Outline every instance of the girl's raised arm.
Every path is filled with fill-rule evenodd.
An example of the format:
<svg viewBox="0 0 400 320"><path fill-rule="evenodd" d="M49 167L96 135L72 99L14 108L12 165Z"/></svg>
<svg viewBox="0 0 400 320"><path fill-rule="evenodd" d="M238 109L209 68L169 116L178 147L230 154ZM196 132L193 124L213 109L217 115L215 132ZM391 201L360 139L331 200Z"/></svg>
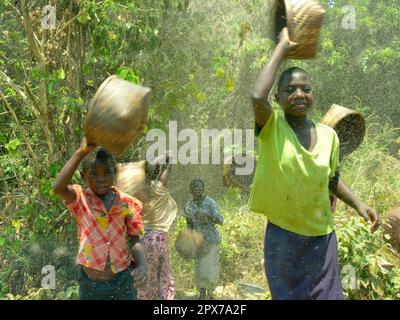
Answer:
<svg viewBox="0 0 400 320"><path fill-rule="evenodd" d="M92 151L96 146L92 144L88 144L86 138L83 138L80 146L64 166L58 175L52 187L53 192L68 204L74 201L76 196L75 192L70 189L69 186L74 173L78 167L83 158Z"/></svg>
<svg viewBox="0 0 400 320"><path fill-rule="evenodd" d="M157 176L157 180L161 181L164 185L165 186L167 186L167 183L171 173L171 166L169 153L167 152L165 155L165 164L160 164L160 172L158 178Z"/></svg>

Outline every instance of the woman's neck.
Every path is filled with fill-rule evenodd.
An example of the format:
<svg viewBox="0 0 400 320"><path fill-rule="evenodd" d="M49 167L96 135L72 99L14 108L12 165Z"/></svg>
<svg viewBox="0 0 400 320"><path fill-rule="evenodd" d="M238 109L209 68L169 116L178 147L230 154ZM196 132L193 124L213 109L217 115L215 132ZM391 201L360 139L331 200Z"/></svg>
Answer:
<svg viewBox="0 0 400 320"><path fill-rule="evenodd" d="M308 116L300 117L295 117L290 115L286 115L285 113L285 118L286 120L293 129L302 129L308 127L312 124L311 120L306 117Z"/></svg>
<svg viewBox="0 0 400 320"><path fill-rule="evenodd" d="M194 202L198 204L201 204L203 201L205 197L204 195L198 198L193 198Z"/></svg>

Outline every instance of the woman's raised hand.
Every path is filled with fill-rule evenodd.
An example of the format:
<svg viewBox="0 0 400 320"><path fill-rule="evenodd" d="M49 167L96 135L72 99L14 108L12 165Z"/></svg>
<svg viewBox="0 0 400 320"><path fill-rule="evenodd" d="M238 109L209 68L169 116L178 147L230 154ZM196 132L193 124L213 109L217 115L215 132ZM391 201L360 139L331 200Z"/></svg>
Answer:
<svg viewBox="0 0 400 320"><path fill-rule="evenodd" d="M299 44L296 42L294 42L290 40L289 36L289 32L287 27L283 28L279 36L279 42L284 44L287 48L287 49L291 49L297 46Z"/></svg>

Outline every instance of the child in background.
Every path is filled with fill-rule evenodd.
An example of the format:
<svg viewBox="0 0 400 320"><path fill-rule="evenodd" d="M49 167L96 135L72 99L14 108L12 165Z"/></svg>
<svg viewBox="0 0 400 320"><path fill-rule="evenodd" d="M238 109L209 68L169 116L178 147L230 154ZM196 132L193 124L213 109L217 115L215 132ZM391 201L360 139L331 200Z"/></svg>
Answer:
<svg viewBox="0 0 400 320"><path fill-rule="evenodd" d="M143 215L143 224L145 228L145 234L141 239L144 246L146 263L148 272L148 279L144 286L138 290L138 299L143 300L174 300L175 288L172 274L170 269L168 243L168 232L176 217L177 211L177 206L168 189L167 184L171 171L171 167L168 154L165 155L157 157L152 163L147 163L146 170L147 195L144 202Z"/></svg>
<svg viewBox="0 0 400 320"><path fill-rule="evenodd" d="M379 217L375 210L361 202L345 184L338 171L339 157L339 140L334 130L328 126L313 123L308 116L313 100L313 90L309 75L301 68L291 68L284 71L280 77L275 98L281 108L271 105L267 98L273 86L278 68L289 49L297 46L289 38L288 31L285 27L280 34L280 42L274 50L268 64L263 69L256 83L253 99L253 107L259 144L259 159L250 196L250 210L267 216L268 222L266 230L264 251L266 275L271 293L273 299L343 299L338 262L338 249L329 195L329 191L354 209L367 221L372 222L371 231L374 232L379 227Z"/></svg>
<svg viewBox="0 0 400 320"><path fill-rule="evenodd" d="M219 205L211 197L203 195L205 186L201 179L193 179L190 184L190 191L193 195L193 199L187 202L184 208L184 216L187 221L188 227L193 229L203 234L204 238L204 245L201 254L195 260L195 274L194 278L195 284L200 293L199 299L212 299L212 295L219 279L219 266L220 246L221 238L214 224L223 224L223 218L220 212Z"/></svg>
<svg viewBox="0 0 400 320"><path fill-rule="evenodd" d="M84 137L81 145L72 156L59 173L53 186L53 190L64 202L74 215L78 226L79 250L76 262L81 265L80 286L80 300L131 300L136 299L136 291L133 285L133 279L136 287L143 285L146 279L146 270L142 246L139 240L139 235L143 230L141 219L142 203L134 198L117 190L113 185L115 174L115 162L112 156L105 150L99 148L95 150L95 145L89 144ZM82 161L82 170L81 174L86 181L88 187L84 189L81 185L71 184L72 176ZM131 253L136 267L133 272L130 266L133 259L127 250L127 234L131 238Z"/></svg>

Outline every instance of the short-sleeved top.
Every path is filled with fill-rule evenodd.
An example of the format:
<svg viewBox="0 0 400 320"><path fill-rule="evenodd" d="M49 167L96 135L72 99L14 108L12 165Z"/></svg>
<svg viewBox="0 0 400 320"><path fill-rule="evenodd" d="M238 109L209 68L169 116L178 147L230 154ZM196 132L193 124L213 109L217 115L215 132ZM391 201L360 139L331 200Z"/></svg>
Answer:
<svg viewBox="0 0 400 320"><path fill-rule="evenodd" d="M168 232L170 228L176 217L178 209L177 205L175 201L172 197L167 187L160 181L152 180L149 189L149 196L146 203L144 203L143 214L143 224L145 228L151 229L160 230L164 232Z"/></svg>
<svg viewBox="0 0 400 320"><path fill-rule="evenodd" d="M275 108L267 122L258 134L259 148L259 157L249 201L250 210L265 215L269 221L286 230L305 236L316 236L329 234L334 230L334 226L329 195L329 179L334 176L339 164L339 140L335 131L328 126L321 124L316 124L317 140L315 147L311 152L302 146L295 133L286 120L282 111Z"/></svg>
<svg viewBox="0 0 400 320"><path fill-rule="evenodd" d="M190 227L199 232L203 233L205 241L207 245L216 244L221 243L221 237L216 229L215 224L221 224L222 226L224 220L221 214L219 206L215 201L215 200L208 196L207 195L199 206L195 201L191 200L187 202L184 208L184 216L186 219L189 226Z"/></svg>
<svg viewBox="0 0 400 320"><path fill-rule="evenodd" d="M130 264L132 259L130 254L127 249L127 235L132 236L138 236L144 233L142 222L142 203L138 200L112 187L114 194L114 201L110 211L107 211L102 201L90 188L84 189L79 185L71 185L72 189L76 195L76 199L71 203L66 205L72 212L75 216L78 228L79 250L76 263L98 271L104 271L108 257L111 263L111 270L115 273L125 270Z"/></svg>

